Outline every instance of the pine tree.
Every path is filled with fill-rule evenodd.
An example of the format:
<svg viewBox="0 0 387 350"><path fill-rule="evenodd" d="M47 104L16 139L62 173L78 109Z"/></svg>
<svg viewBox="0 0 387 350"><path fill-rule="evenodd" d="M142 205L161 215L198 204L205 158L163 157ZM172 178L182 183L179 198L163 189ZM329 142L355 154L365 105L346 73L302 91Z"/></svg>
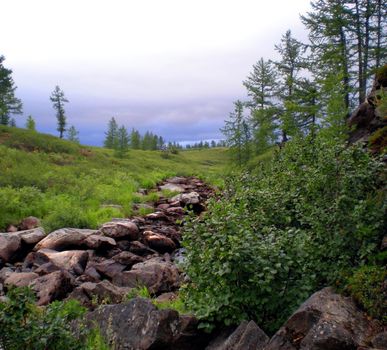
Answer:
<svg viewBox="0 0 387 350"><path fill-rule="evenodd" d="M13 80L12 75L12 70L4 67L3 63L5 59L4 56L0 56L0 125L8 125L12 114L22 114L22 103L20 99L16 98L15 93L16 87Z"/></svg>
<svg viewBox="0 0 387 350"><path fill-rule="evenodd" d="M73 142L78 143L80 142L79 137L79 133L73 125L68 129L67 134L67 139Z"/></svg>
<svg viewBox="0 0 387 350"><path fill-rule="evenodd" d="M26 123L26 129L33 131L36 131L36 125L35 121L30 114L27 118Z"/></svg>
<svg viewBox="0 0 387 350"><path fill-rule="evenodd" d="M125 127L121 126L118 130L117 137L117 145L115 149L116 149L116 155L121 158L125 156L129 149L129 145L130 139L127 131Z"/></svg>
<svg viewBox="0 0 387 350"><path fill-rule="evenodd" d="M108 129L105 133L106 136L104 142L104 147L112 149L116 149L118 134L118 126L116 121L114 117L112 117L109 122L108 125Z"/></svg>
<svg viewBox="0 0 387 350"><path fill-rule="evenodd" d="M69 102L65 97L64 92L61 90L59 86L56 86L50 97L51 102L52 101L54 109L56 110L57 124L57 130L59 133L59 137L63 139L63 135L66 130L66 118L65 114L64 105L65 103Z"/></svg>

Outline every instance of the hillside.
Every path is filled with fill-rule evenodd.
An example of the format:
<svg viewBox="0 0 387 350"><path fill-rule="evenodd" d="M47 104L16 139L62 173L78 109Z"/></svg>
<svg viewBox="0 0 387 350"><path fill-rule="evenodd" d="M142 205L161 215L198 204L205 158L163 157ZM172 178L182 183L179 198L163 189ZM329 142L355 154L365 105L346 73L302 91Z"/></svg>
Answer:
<svg viewBox="0 0 387 350"><path fill-rule="evenodd" d="M177 154L169 154L167 158L157 151L130 150L124 158L116 158L112 150L96 147L82 146L56 137L22 129L0 126L0 214L0 229L4 230L8 224L16 224L24 217L32 215L41 218L47 231L62 227L86 227L93 228L113 217L124 217L132 214L134 203L145 202L152 199L152 193L147 196L138 196L137 191L142 188L148 189L154 187L156 183L167 177L178 175L196 175L216 185L220 184L217 174L224 172L228 158L227 150L222 148L181 151Z"/></svg>

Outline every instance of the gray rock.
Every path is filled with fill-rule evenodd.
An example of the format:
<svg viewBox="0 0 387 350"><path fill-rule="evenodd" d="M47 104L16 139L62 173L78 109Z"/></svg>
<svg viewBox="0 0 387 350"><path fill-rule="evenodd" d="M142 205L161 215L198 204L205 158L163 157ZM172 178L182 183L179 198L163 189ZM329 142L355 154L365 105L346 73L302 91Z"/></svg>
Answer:
<svg viewBox="0 0 387 350"><path fill-rule="evenodd" d="M180 192L180 193L185 191L185 188L182 186L177 184L167 183L159 187L161 191L162 190L165 190L173 192Z"/></svg>
<svg viewBox="0 0 387 350"><path fill-rule="evenodd" d="M371 342L373 347L380 350L387 350L387 331L386 331L379 333L373 337Z"/></svg>
<svg viewBox="0 0 387 350"><path fill-rule="evenodd" d="M22 231L19 231L15 233L19 236L24 243L31 245L31 244L35 244L39 242L46 237L46 233L42 227L39 227L35 228Z"/></svg>
<svg viewBox="0 0 387 350"><path fill-rule="evenodd" d="M376 323L367 319L367 318L356 306L352 300L336 293L330 288L325 288L320 291L315 293L305 302L301 306L288 320L272 338L265 350L289 350L293 349L308 350L351 350L366 345L367 340L370 336L370 329L377 329Z"/></svg>
<svg viewBox="0 0 387 350"><path fill-rule="evenodd" d="M263 350L265 346L269 341L269 337L256 325L254 321L246 322L248 321L243 321L235 331L230 334L227 338L220 341L214 340L212 345L211 343L205 350Z"/></svg>
<svg viewBox="0 0 387 350"><path fill-rule="evenodd" d="M188 193L180 194L170 199L171 203L172 202L178 201L184 205L192 205L200 203L200 195L196 192L192 192Z"/></svg>
<svg viewBox="0 0 387 350"><path fill-rule="evenodd" d="M179 273L177 267L173 264L161 258L152 258L142 263L135 264L130 271L125 271L113 277L113 283L119 286L135 288L138 287L146 286L150 292L156 294L164 292L169 292L175 289L179 286Z"/></svg>

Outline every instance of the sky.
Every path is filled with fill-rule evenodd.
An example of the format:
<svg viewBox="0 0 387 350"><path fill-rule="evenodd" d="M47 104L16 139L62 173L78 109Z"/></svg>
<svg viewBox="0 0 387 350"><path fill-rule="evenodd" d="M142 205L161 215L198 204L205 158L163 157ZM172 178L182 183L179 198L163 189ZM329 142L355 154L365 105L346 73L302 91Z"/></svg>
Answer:
<svg viewBox="0 0 387 350"><path fill-rule="evenodd" d="M3 14L0 23L0 54L6 57L4 65L13 70L13 77L17 86L16 94L23 102L23 116L16 116L17 126L24 126L27 115L32 115L39 131L57 135L55 114L48 96L58 84L69 101L65 107L68 125L74 125L79 132L81 143L92 145L102 145L109 118L115 117L118 123L144 132L148 130L162 136L168 141L191 142L223 138L220 130L233 108L233 101L247 98L242 83L260 57L274 60L277 56L274 48L288 28L300 40L306 40L307 35L298 17L309 10L309 0L135 0L0 0L0 9Z"/></svg>

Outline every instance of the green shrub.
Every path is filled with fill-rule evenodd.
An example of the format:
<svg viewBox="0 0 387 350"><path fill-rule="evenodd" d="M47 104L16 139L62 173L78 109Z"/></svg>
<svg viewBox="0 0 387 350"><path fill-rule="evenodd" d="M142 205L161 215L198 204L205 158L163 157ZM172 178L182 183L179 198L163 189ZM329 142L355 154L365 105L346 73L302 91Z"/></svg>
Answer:
<svg viewBox="0 0 387 350"><path fill-rule="evenodd" d="M126 296L126 300L130 300L134 298L139 297L150 299L151 298L151 294L146 286L140 287L140 286L130 290Z"/></svg>
<svg viewBox="0 0 387 350"><path fill-rule="evenodd" d="M8 292L6 301L0 302L0 348L7 350L18 350L22 349L29 350L77 350L98 349L103 350L108 349L97 329L87 330L82 324L82 322L78 322L78 326L75 334L72 323L75 320L81 320L86 310L77 301L73 300L66 302L62 302L56 301L45 307L39 307L35 305L35 296L31 289L27 288L14 288Z"/></svg>
<svg viewBox="0 0 387 350"><path fill-rule="evenodd" d="M289 142L283 151L277 153L272 161L261 167L253 173L239 174L229 179L226 185L225 198L211 202L207 213L203 220L189 223L183 233L183 244L187 249L187 260L185 269L191 281L185 290L187 307L203 320L202 326L209 328L215 323L237 324L243 319L254 319L269 332L276 330L299 304L317 289L335 281L343 270L366 261L368 256L375 251L382 234L384 207L384 196L377 191L381 184L379 173L383 165L359 147L346 148L343 144L329 143L319 138L314 141L308 139Z"/></svg>
<svg viewBox="0 0 387 350"><path fill-rule="evenodd" d="M34 187L24 187L20 188L4 187L0 188L0 230L5 229L8 224L17 224L20 220L22 218L32 215L38 217L42 217L48 210L45 200L45 195L38 189Z"/></svg>
<svg viewBox="0 0 387 350"><path fill-rule="evenodd" d="M387 271L385 267L379 266L366 265L359 268L354 272L352 276L347 279L346 291L360 304L362 305L369 315L380 319L387 324L387 287L386 283L387 277Z"/></svg>

